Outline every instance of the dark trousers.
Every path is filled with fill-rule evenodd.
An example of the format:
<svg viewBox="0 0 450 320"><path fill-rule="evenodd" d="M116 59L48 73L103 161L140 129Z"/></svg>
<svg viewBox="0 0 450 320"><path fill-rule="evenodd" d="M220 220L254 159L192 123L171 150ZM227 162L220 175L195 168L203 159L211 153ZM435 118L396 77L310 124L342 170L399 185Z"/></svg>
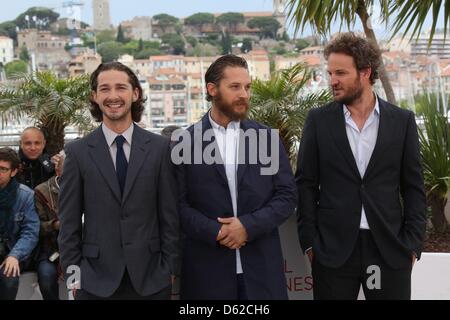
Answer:
<svg viewBox="0 0 450 320"><path fill-rule="evenodd" d="M19 277L7 277L3 274L4 270L2 267L0 270L0 300L15 300L18 291L19 285Z"/></svg>
<svg viewBox="0 0 450 320"><path fill-rule="evenodd" d="M123 277L120 286L113 295L105 298L94 295L84 290L77 290L75 296L75 300L170 300L172 287L171 285L154 294L147 296L142 296L138 294L135 290L133 286L130 278L126 270Z"/></svg>
<svg viewBox="0 0 450 320"><path fill-rule="evenodd" d="M394 269L385 263L374 241L370 230L360 230L359 236L354 249L350 257L343 266L336 268L331 268L323 265L313 257L312 268L312 272L314 284L313 293L316 300L350 299L353 300L357 299L361 284L362 286L366 300L409 300L411 297L411 274L412 262L410 267L402 269Z"/></svg>
<svg viewBox="0 0 450 320"><path fill-rule="evenodd" d="M42 294L44 300L59 300L59 296L58 277L57 271L56 264L51 262L47 260L40 260L37 267L38 279L39 287Z"/></svg>
<svg viewBox="0 0 450 320"><path fill-rule="evenodd" d="M237 300L248 300L247 292L246 289L245 282L243 274L237 274Z"/></svg>

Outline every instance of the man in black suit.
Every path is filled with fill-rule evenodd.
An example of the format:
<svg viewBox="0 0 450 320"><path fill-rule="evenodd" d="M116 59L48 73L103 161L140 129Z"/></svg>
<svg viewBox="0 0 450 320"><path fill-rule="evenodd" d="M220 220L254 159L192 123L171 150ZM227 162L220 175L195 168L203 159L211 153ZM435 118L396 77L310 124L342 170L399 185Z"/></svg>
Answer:
<svg viewBox="0 0 450 320"><path fill-rule="evenodd" d="M381 59L381 52L365 39L350 33L340 35L328 44L324 53L328 63L328 72L335 102L309 112L305 125L299 152L296 179L299 192L298 217L298 232L301 245L312 263L315 299L356 299L362 283L366 299L411 299L411 270L415 260L420 258L426 223L425 212L426 207L417 131L414 114L410 111L403 110L381 99L374 94L372 86L377 78Z"/></svg>
<svg viewBox="0 0 450 320"><path fill-rule="evenodd" d="M208 69L205 76L207 99L212 102L212 107L199 122L184 132L183 141L173 147L172 159L177 153L177 149L187 141L187 148L182 151L193 156L177 167L177 175L180 191L180 218L185 235L180 291L182 299L288 299L278 227L295 211L296 191L294 177L285 151L277 132L246 118L249 104L251 82L246 61L234 55L225 55L216 60ZM262 163L260 153L271 156L271 161ZM208 154L214 154L213 159L207 159ZM269 137L263 144L263 136Z"/></svg>
<svg viewBox="0 0 450 320"><path fill-rule="evenodd" d="M143 109L142 89L137 78L129 68L117 62L100 64L91 77L91 112L97 121L102 121L102 125L88 136L67 145L65 162L60 184L60 231L58 239L63 270L70 276L73 266L81 268L81 289L76 292L75 299L170 299L171 281L178 272L180 255L179 232L179 218L175 199L177 198L175 178L170 157L169 139L146 131L133 123L140 120ZM84 227L81 223L84 214Z"/></svg>

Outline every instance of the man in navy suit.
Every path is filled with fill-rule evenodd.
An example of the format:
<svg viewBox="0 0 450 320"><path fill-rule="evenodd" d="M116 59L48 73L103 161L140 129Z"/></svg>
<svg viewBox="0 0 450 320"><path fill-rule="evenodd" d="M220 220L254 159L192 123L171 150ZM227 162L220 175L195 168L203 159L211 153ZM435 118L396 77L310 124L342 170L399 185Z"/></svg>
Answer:
<svg viewBox="0 0 450 320"><path fill-rule="evenodd" d="M278 228L294 211L296 200L296 189L292 171L285 151L277 132L246 118L249 104L251 82L246 61L234 55L225 55L214 62L206 72L205 79L208 101L212 101L212 107L199 122L183 132L183 140L172 150L172 160L178 155L182 145L187 143L188 147L183 149L183 161L176 167L180 194L180 218L185 235L180 291L182 299L287 299L287 289L283 266L283 259ZM261 156L270 154L271 162L264 161Z"/></svg>

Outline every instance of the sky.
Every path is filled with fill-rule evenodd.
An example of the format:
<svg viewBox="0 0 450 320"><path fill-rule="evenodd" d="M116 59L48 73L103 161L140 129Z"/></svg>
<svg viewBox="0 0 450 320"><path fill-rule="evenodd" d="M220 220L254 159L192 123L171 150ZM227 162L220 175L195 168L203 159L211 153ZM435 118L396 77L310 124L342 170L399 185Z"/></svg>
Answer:
<svg viewBox="0 0 450 320"><path fill-rule="evenodd" d="M273 0L125 0L110 0L110 7L112 23L117 26L122 20L130 20L136 16L152 16L161 13L166 13L180 18L189 16L194 13L201 12L221 13L222 12L241 12L272 11ZM52 8L63 16L66 12L61 5L67 0L16 0L14 1L2 1L0 13L0 22L14 19L21 13L33 6L42 6ZM81 0L84 4L82 11L82 21L92 24L92 0ZM384 25L376 22L373 23L376 34L379 38L385 38L389 35ZM308 28L296 37L308 36L312 34L312 30ZM339 31L339 22L332 27L333 32ZM362 31L361 25L356 23L354 31ZM431 26L431 19L429 18L426 27ZM294 35L291 27L289 34ZM439 22L438 25L443 27L443 23ZM377 8L373 10L376 12Z"/></svg>

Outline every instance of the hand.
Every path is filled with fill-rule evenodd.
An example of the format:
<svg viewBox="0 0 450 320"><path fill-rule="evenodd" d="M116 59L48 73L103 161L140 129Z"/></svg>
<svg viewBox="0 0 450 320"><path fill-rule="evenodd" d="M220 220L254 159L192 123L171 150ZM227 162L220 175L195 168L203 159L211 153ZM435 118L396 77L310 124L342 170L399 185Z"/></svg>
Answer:
<svg viewBox="0 0 450 320"><path fill-rule="evenodd" d="M16 277L20 276L20 272L19 263L18 259L12 256L8 256L5 260L0 266L0 269L3 269L3 274L7 277Z"/></svg>
<svg viewBox="0 0 450 320"><path fill-rule="evenodd" d="M62 172L62 169L64 161L64 156L60 153L58 153L51 158L51 162L55 165L55 172L58 177L61 176Z"/></svg>
<svg viewBox="0 0 450 320"><path fill-rule="evenodd" d="M313 257L313 253L312 248L310 248L304 253L306 253L309 259L310 263L312 263Z"/></svg>
<svg viewBox="0 0 450 320"><path fill-rule="evenodd" d="M221 245L223 245L231 249L238 249L245 245L248 237L247 233L245 228L237 217L225 218L220 218L219 216L218 220L222 225L217 238Z"/></svg>

